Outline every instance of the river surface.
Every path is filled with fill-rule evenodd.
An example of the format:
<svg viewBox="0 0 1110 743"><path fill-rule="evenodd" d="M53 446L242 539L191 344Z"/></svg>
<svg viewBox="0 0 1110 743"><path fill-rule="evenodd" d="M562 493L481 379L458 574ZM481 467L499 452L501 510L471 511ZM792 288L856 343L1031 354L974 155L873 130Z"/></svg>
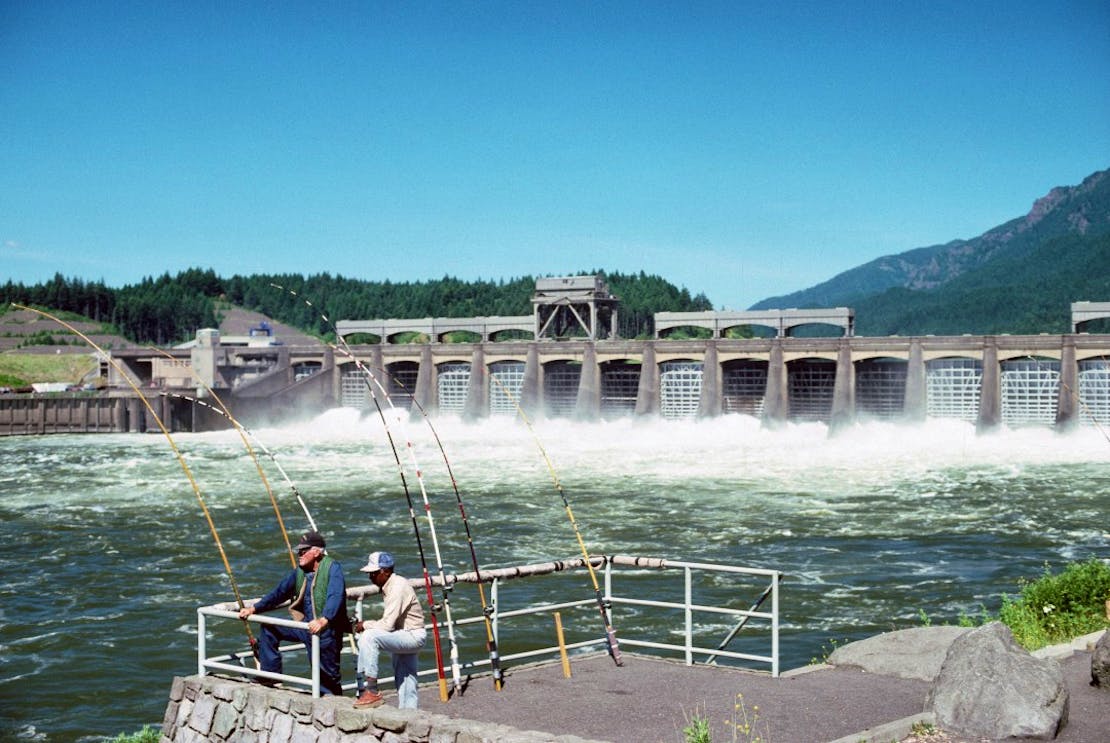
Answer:
<svg viewBox="0 0 1110 743"><path fill-rule="evenodd" d="M864 424L831 438L822 424L791 425L770 432L745 415L698 422L620 421L590 424L540 419L530 428L508 417L472 424L444 418L435 422L462 494L483 569L572 557L581 553L544 454L564 487L590 552L652 556L782 570L782 667L788 669L819 659L838 643L893 629L944 622L1000 607L1000 593L1017 593L1019 581L1091 556L1110 557L1110 442L1097 427L1062 436L1043 429L1007 430L979 437L968 423L938 421L919 426ZM134 434L0 438L0 688L0 738L51 741L96 740L161 722L172 677L196 673L196 607L234 598L228 577L191 484L164 435ZM364 583L357 572L371 548L393 551L401 574L420 576L411 520L392 451L379 421L339 408L302 424L253 431L262 462L292 535L308 524L285 481L257 444L265 446L299 488L351 583ZM237 433L174 434L213 518L244 598L260 596L290 567L268 495ZM471 560L453 489L429 426L417 421L391 425L419 515L421 479L428 493L447 573L470 570ZM473 615L476 591L460 586L450 598L458 616ZM634 612L614 617L619 635L655 621ZM480 649L484 632L472 625L459 636ZM420 479L409 466L407 441L423 471ZM581 573L581 595L558 598L591 598L592 588ZM432 548L421 516L428 559ZM554 598L537 587L536 600Z"/></svg>

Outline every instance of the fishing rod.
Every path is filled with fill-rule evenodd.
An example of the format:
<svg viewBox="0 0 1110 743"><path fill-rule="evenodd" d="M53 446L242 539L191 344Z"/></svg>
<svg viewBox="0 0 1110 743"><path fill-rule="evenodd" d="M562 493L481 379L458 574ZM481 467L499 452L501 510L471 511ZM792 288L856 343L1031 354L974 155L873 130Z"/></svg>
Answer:
<svg viewBox="0 0 1110 743"><path fill-rule="evenodd" d="M293 290L272 282L273 287L286 292L302 301L310 308L319 313L320 317L329 325L342 345L328 344L352 360L361 374L370 396L377 410L393 454L410 514L422 569L432 622L433 638L437 663L437 672L441 702L449 699L442 656L442 647L431 580L412 497L396 443L387 419L372 385L371 380L381 386L373 375L353 353L327 315ZM451 645L450 655L454 685L457 693L462 694L457 644L454 634L448 595L449 588L446 582L429 502L423 480L422 472L416 461L411 441L406 436L406 445L424 502L426 518L442 585L441 599L445 614L445 620ZM386 393L386 398L393 410L392 402Z"/></svg>
<svg viewBox="0 0 1110 743"><path fill-rule="evenodd" d="M312 531L319 531L317 526L302 495L273 453L259 440L256 435L240 423L221 402L221 410L199 399L179 394L162 391L162 395L186 401L206 408L228 420L238 431L255 462L271 496L272 501L288 545L288 540L276 501L257 459L245 437L249 436L255 443L269 458L278 470L298 501ZM348 634L352 652L357 655L357 648L352 634ZM199 382L207 388L212 396L219 401L219 397L198 378ZM298 568L294 557L293 567Z"/></svg>
<svg viewBox="0 0 1110 743"><path fill-rule="evenodd" d="M85 334L69 323L43 310L18 304L12 303L13 308L31 311L50 319L74 333L96 350L101 358L105 359L134 391L162 432L167 440L190 484L200 506L219 553L237 603L241 610L245 607L238 585L234 577L231 566L211 514L195 478L171 434L158 414L142 392L122 367L108 353ZM258 643L247 621L243 619L243 625L251 648L257 663L258 659Z"/></svg>
<svg viewBox="0 0 1110 743"><path fill-rule="evenodd" d="M256 468L270 500L293 568L297 569L297 561L273 490L258 458L242 426L235 420L230 411L213 389L200 376L190 363L188 368L194 378L217 403L227 419L231 421L239 434L242 441ZM150 349L174 361L174 356L163 349L149 346Z"/></svg>
<svg viewBox="0 0 1110 743"><path fill-rule="evenodd" d="M503 674L500 663L499 653L492 626L492 616L494 608L487 602L482 584L480 568L465 507L451 466L444 446L427 412L413 393L412 400L423 417L430 430L442 456L446 470L452 485L463 524L477 581L476 580L487 636L487 649L489 654L495 690L500 691L503 686ZM407 390L404 383L385 369L375 367L387 375L403 389Z"/></svg>
<svg viewBox="0 0 1110 743"><path fill-rule="evenodd" d="M185 401L195 405L203 407L225 418L234 426L251 438L255 445L265 454L278 470L298 502L309 524L309 528L313 531L319 530L300 491L284 469L277 458L253 432L244 426L227 412L199 399L177 393L162 391L160 395Z"/></svg>
<svg viewBox="0 0 1110 743"><path fill-rule="evenodd" d="M545 461L555 487L560 496L583 556L595 593L596 600L604 626L608 652L617 666L623 666L620 648L609 615L609 603L603 596L587 549L565 491L552 462L525 412L515 397L494 373L488 376L497 383L503 393L514 405L518 414L532 435Z"/></svg>

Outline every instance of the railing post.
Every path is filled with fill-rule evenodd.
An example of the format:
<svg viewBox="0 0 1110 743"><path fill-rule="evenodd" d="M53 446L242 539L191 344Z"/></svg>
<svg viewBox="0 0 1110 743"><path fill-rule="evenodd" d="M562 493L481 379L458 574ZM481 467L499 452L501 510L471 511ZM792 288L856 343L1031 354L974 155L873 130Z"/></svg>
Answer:
<svg viewBox="0 0 1110 743"><path fill-rule="evenodd" d="M779 581L780 574L777 572L771 577L772 583L772 676L776 678L779 677Z"/></svg>
<svg viewBox="0 0 1110 743"><path fill-rule="evenodd" d="M205 673L205 668L204 663L206 655L206 625L205 616L199 608L197 612L198 618L198 676L204 677Z"/></svg>
<svg viewBox="0 0 1110 743"><path fill-rule="evenodd" d="M693 664L692 643L692 629L693 621L692 598L692 569L688 566L684 567L685 589L685 661L688 666Z"/></svg>
<svg viewBox="0 0 1110 743"><path fill-rule="evenodd" d="M491 624L494 641L499 644L499 603L498 599L500 579L495 577L491 583L490 599L493 611L491 618Z"/></svg>
<svg viewBox="0 0 1110 743"><path fill-rule="evenodd" d="M320 690L320 639L318 634L311 634L311 644L312 694L313 698L317 698L321 697Z"/></svg>

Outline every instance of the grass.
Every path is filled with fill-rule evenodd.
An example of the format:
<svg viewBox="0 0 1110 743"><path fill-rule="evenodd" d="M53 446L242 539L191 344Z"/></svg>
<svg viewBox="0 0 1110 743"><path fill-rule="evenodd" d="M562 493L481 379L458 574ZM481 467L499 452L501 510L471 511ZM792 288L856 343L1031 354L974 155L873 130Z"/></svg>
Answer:
<svg viewBox="0 0 1110 743"><path fill-rule="evenodd" d="M17 387L27 386L34 382L64 382L72 384L79 383L87 374L96 370L98 366L97 360L89 354L78 353L50 354L31 354L9 352L0 354L0 386Z"/></svg>
<svg viewBox="0 0 1110 743"><path fill-rule="evenodd" d="M1021 646L1030 651L1051 645L1067 642L1075 638L1110 627L1110 620L1106 615L1106 601L1110 599L1110 565L1095 557L1086 561L1069 564L1059 574L1053 574L1047 565L1042 576L1035 581L1019 580L1020 593L1015 596L1002 594L999 615L993 615L983 606L979 615L961 614L958 621L959 626L976 626L993 621L1001 621L1011 629L1015 639ZM922 625L929 626L932 620L921 610Z"/></svg>
<svg viewBox="0 0 1110 743"><path fill-rule="evenodd" d="M753 705L749 710L741 693L738 693L735 698L732 714L724 723L731 733L731 743L771 743L769 725L760 722L758 705ZM692 714L683 714L687 724L683 729L683 743L711 743L711 732L708 718L703 707L700 711L696 706Z"/></svg>
<svg viewBox="0 0 1110 743"><path fill-rule="evenodd" d="M108 739L106 743L156 743L160 740L161 734L160 729L152 727L148 725L143 727L139 732L128 734L122 733L112 739Z"/></svg>

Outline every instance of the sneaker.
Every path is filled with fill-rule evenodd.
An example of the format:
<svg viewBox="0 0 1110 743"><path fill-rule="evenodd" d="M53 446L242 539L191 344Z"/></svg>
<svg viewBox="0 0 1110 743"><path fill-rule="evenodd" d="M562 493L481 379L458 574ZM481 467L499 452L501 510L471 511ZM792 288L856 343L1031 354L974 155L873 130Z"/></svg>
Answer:
<svg viewBox="0 0 1110 743"><path fill-rule="evenodd" d="M364 690L354 703L354 707L359 708L369 708L376 707L384 703L384 698L380 693L370 690Z"/></svg>

